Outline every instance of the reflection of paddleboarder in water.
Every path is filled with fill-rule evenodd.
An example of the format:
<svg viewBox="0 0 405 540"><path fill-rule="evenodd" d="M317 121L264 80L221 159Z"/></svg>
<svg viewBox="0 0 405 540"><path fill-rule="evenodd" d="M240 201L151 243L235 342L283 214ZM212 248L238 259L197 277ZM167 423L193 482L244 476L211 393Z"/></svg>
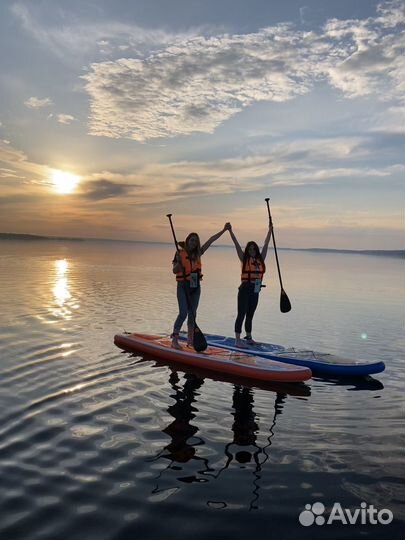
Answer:
<svg viewBox="0 0 405 540"><path fill-rule="evenodd" d="M177 371L171 370L169 382L174 392L171 397L175 398L175 403L169 406L167 410L175 419L162 431L171 437L171 441L159 453L153 460L164 458L170 461L166 469L179 470L180 472L183 468L175 463L184 464L191 460L195 460L203 465L203 470L209 470L209 464L207 459L197 456L195 447L205 443L200 437L191 443L190 439L194 438L199 428L191 423L195 416L197 409L193 407L199 388L204 384L204 379L189 373L184 374L185 382L183 387L179 386L179 377ZM190 476L178 477L178 480L188 483L206 481L194 475ZM157 476L160 478L163 471Z"/></svg>
<svg viewBox="0 0 405 540"><path fill-rule="evenodd" d="M172 371L169 380L174 392L172 396L176 401L166 409L175 419L162 431L170 436L171 440L158 454L152 461L162 458L170 461L165 470L181 471L186 468L182 465L192 461L198 464L198 470L185 476L178 476L177 480L187 483L206 482L212 479L217 479L229 467L232 462L236 462L243 466L254 463L253 478L253 497L250 505L251 509L256 508L255 503L258 497L260 475L263 464L268 460L267 448L270 446L277 415L281 413L286 394L277 393L275 400L273 421L269 429L270 433L267 438L267 444L261 446L258 442L259 427L254 409L254 394L252 389L238 385L234 385L233 400L233 409L232 440L225 445L224 450L226 461L225 465L216 471L210 464L208 459L197 455L197 447L206 444L202 436L196 437L200 429L192 422L198 409L193 405L196 401L205 379L191 374L184 374L185 381L182 387L178 384L180 380L176 371ZM156 486L154 494L163 489ZM160 479L164 471L161 471L156 480Z"/></svg>
<svg viewBox="0 0 405 540"><path fill-rule="evenodd" d="M195 456L195 450L194 446L187 441L198 432L198 427L190 423L195 416L194 411L197 411L192 405L196 398L197 391L203 384L205 380L190 374L185 374L185 382L183 388L178 386L179 378L177 372L173 371L170 376L169 380L175 393L174 395L175 403L169 406L167 410L174 418L174 421L162 431L171 437L171 441L165 448L166 452L162 456L178 462L184 463Z"/></svg>
<svg viewBox="0 0 405 540"><path fill-rule="evenodd" d="M232 426L233 436L233 440L225 445L224 453L227 457L226 464L215 474L211 476L217 478L227 469L234 460L243 466L253 461L255 464L253 486L254 484L253 497L250 503L250 509L257 509L256 502L259 497L259 486L258 482L261 478L260 474L262 467L269 457L267 450L271 445L271 439L274 435L273 429L274 429L277 415L281 414L283 404L286 398L286 394L277 393L274 405L274 414L272 423L269 429L270 433L264 446L260 446L257 441L257 437L259 432L259 426L256 420L256 414L253 409L254 401L254 397L253 390L244 386L235 385L233 396L234 422ZM232 447L236 447L233 454ZM264 459L260 459L263 454ZM213 503L210 500L208 504Z"/></svg>

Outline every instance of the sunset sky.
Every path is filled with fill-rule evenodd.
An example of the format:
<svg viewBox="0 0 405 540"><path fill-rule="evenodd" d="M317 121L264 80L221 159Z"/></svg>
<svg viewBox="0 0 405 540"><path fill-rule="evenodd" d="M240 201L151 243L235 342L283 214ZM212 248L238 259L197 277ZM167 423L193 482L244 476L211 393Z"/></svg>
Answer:
<svg viewBox="0 0 405 540"><path fill-rule="evenodd" d="M203 240L229 220L242 241L264 237L267 222L264 198L270 195L278 245L286 247L321 247L359 249L404 249L405 4L403 0L384 2L369 0L69 0L1 1L0 5L0 232L161 241L171 240L165 213L173 213L180 238L192 229L200 232Z"/></svg>

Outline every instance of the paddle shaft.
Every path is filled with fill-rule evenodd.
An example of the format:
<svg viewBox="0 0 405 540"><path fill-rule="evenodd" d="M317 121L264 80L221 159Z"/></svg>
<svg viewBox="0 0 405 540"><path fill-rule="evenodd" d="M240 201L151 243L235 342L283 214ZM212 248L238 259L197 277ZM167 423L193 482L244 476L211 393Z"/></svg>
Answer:
<svg viewBox="0 0 405 540"><path fill-rule="evenodd" d="M274 226L272 229L272 236L274 249L276 260L277 267L281 289L284 290L283 287L281 274L277 251L275 238L274 231ZM269 198L266 198L265 200L267 204L268 213L269 219L270 224L273 225L272 222L271 212L270 211Z"/></svg>
<svg viewBox="0 0 405 540"><path fill-rule="evenodd" d="M176 249L178 254L179 254L179 249L178 244L175 233L172 221L172 214L167 214L167 216L169 220L173 237Z"/></svg>

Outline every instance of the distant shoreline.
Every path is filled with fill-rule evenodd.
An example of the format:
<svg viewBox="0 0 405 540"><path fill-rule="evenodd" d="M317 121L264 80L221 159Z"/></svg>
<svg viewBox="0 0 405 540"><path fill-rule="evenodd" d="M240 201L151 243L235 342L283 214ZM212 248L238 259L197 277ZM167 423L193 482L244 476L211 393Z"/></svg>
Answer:
<svg viewBox="0 0 405 540"><path fill-rule="evenodd" d="M53 241L84 241L87 240L82 238L58 237L45 236L30 234L8 233L0 233L0 240L14 240L37 241L42 241L46 240Z"/></svg>
<svg viewBox="0 0 405 540"><path fill-rule="evenodd" d="M171 245L171 242L141 241L137 240L123 240L111 239L89 238L67 237L62 237L44 236L31 234L9 233L0 233L0 241L11 241L11 240L35 242L40 241L53 241L76 242L113 242L117 243L142 244ZM284 248L280 247L277 249L287 251L299 251L317 253L357 254L394 257L399 258L405 258L405 250L356 250L344 249L322 248ZM213 246L214 247L218 247L233 248L233 246L227 245Z"/></svg>

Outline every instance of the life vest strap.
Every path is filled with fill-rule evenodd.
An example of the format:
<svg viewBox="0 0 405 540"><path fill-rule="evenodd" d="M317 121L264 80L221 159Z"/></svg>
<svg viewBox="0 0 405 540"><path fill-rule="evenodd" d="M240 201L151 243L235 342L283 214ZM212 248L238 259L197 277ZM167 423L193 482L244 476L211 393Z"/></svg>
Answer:
<svg viewBox="0 0 405 540"><path fill-rule="evenodd" d="M199 270L197 270L194 272L178 275L176 275L176 280L179 281L184 281L185 278L187 281L191 281L191 273L198 273L198 279L201 280L202 280L203 276Z"/></svg>

